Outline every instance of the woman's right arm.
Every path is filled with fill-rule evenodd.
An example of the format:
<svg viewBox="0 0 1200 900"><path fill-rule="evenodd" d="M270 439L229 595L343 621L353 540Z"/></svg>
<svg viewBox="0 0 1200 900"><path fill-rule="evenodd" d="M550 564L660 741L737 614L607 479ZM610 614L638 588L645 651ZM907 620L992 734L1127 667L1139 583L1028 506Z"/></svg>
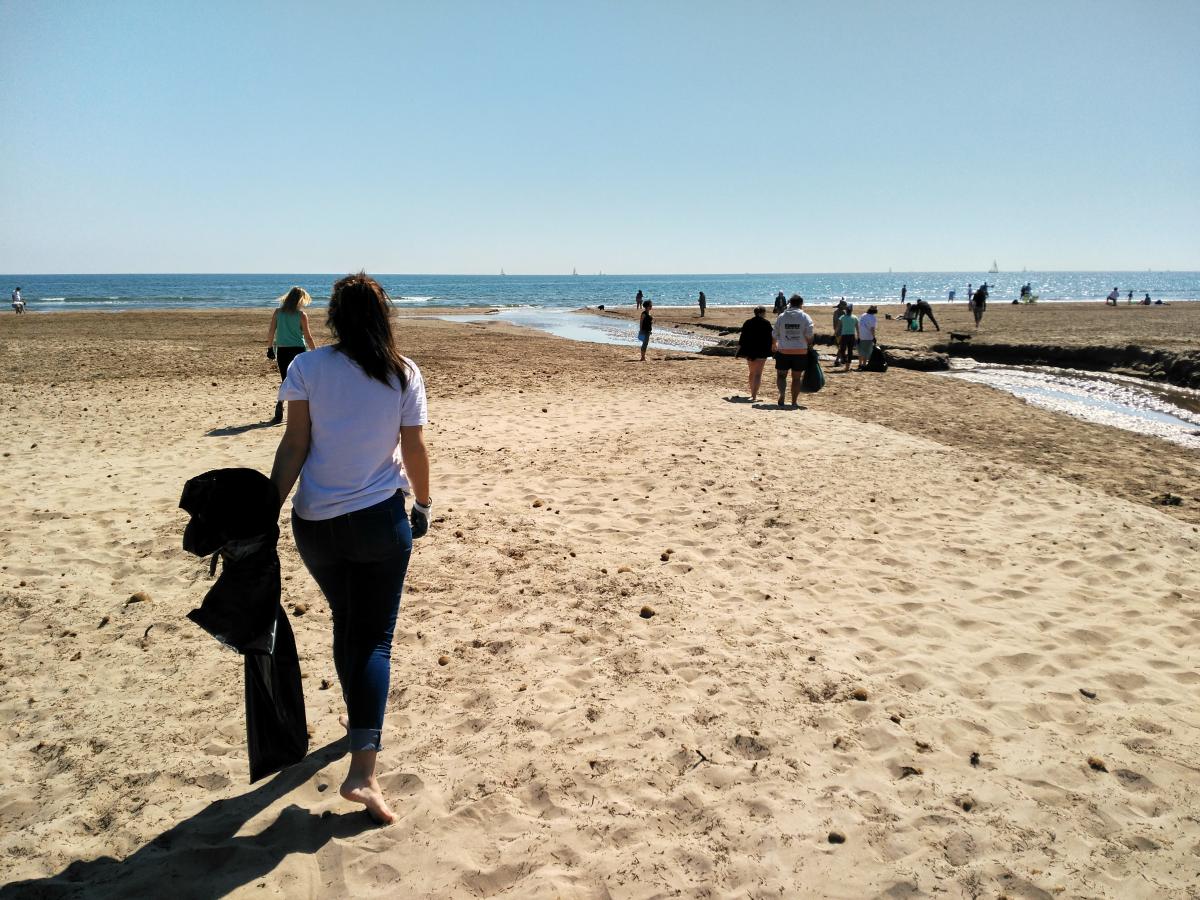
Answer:
<svg viewBox="0 0 1200 900"><path fill-rule="evenodd" d="M430 469L427 449L423 437L423 425L400 426L401 455L405 469L415 501L426 507L431 501L430 486Z"/></svg>
<svg viewBox="0 0 1200 900"><path fill-rule="evenodd" d="M309 411L309 404L307 400L289 400L288 405L288 415L286 429L276 453L270 479L278 491L281 508L290 493L308 456L311 439L311 429Z"/></svg>
<svg viewBox="0 0 1200 900"><path fill-rule="evenodd" d="M278 309L273 311L271 319L267 341L269 347L273 346L276 329L276 325Z"/></svg>

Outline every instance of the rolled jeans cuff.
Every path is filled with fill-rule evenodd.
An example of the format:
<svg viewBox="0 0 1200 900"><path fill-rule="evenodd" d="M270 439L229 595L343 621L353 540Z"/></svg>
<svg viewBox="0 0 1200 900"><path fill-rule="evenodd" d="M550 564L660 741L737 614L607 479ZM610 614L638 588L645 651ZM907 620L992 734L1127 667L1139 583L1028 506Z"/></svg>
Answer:
<svg viewBox="0 0 1200 900"><path fill-rule="evenodd" d="M368 751L382 751L381 741L382 729L356 728L351 728L348 733L349 737L349 752Z"/></svg>

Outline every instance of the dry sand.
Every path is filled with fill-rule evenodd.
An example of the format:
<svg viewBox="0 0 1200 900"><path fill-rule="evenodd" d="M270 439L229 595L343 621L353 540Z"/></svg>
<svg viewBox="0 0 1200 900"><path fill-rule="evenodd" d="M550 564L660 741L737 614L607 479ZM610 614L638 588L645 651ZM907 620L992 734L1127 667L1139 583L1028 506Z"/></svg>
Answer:
<svg viewBox="0 0 1200 900"><path fill-rule="evenodd" d="M277 381L262 353L265 317L238 313L6 316L0 323L0 380L4 381L0 529L0 879L6 896L859 897L1195 897L1200 879L1200 574L1200 455L1034 409L987 387L910 372L840 376L795 413L729 400L744 389L744 367L732 360L657 353L640 366L632 349L579 345L502 326L404 322L404 344L428 378L437 522L415 554L397 633L381 778L401 821L379 830L335 793L343 772L327 608L283 532L284 593L300 646L314 753L300 767L248 788L238 660L184 618L209 585L205 563L181 552L180 487L189 476L224 464L268 468L280 430L266 427ZM1179 508L1152 505L1165 490L1185 497Z"/></svg>

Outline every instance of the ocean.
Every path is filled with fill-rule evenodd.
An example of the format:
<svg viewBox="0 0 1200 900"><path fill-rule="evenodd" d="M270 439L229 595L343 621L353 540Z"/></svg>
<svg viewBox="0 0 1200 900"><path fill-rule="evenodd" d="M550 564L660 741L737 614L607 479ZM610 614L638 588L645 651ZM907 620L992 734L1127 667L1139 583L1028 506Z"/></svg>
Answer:
<svg viewBox="0 0 1200 900"><path fill-rule="evenodd" d="M601 305L630 305L639 289L659 306L693 305L702 290L711 306L770 304L777 291L800 293L810 305L832 304L841 296L852 302L898 302L902 285L907 285L909 297L944 303L953 289L959 302L965 301L967 286L988 282L993 303L1014 299L1027 281L1041 301L1101 301L1115 285L1124 299L1130 289L1138 301L1147 293L1166 302L1200 299L1200 272L1146 272L952 272L700 275L581 275L539 276L376 275L397 304L419 308L472 307L522 307L569 309ZM0 275L1 297L19 285L30 313L61 311L267 307L294 285L306 287L320 306L338 274L172 275L108 275Z"/></svg>

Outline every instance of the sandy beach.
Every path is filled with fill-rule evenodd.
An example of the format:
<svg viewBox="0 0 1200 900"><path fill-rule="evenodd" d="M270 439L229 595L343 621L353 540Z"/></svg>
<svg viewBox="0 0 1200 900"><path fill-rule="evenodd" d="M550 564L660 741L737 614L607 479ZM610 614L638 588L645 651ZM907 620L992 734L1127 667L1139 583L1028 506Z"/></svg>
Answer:
<svg viewBox="0 0 1200 900"><path fill-rule="evenodd" d="M401 343L428 381L435 524L415 552L396 634L381 779L400 821L381 829L336 795L343 767L328 610L283 528L284 597L299 645L313 752L303 764L249 787L239 660L185 618L209 586L207 562L183 553L179 494L187 478L221 465L268 469L281 431L268 426L279 376L263 355L267 313L227 312L13 315L0 318L0 450L0 815L0 897L614 897L1200 897L1200 572L1200 453L1035 408L992 388L914 371L828 376L828 387L796 411L746 403L743 362L656 350L640 365L634 348L579 344L504 325L404 318ZM1040 340L1112 341L1195 350L1200 304L1151 308L989 308L984 331ZM944 332L966 324L962 306L934 308ZM746 311L710 308L706 323L741 323ZM659 310L658 322L694 321L694 311Z"/></svg>

